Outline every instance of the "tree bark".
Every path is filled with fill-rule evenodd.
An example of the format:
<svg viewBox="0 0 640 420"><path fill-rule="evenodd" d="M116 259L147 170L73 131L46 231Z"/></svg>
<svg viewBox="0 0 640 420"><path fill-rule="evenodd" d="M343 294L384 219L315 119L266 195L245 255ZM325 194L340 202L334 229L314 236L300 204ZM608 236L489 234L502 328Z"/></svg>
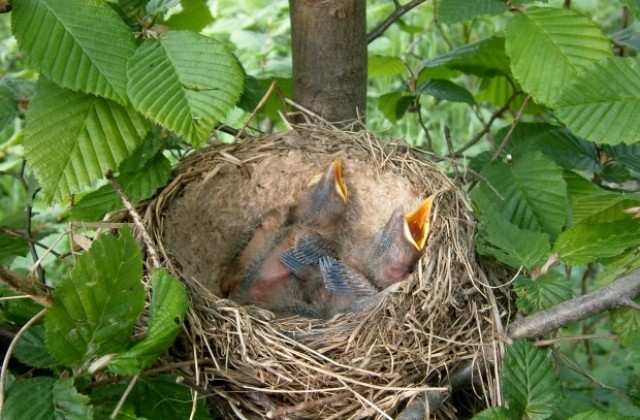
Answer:
<svg viewBox="0 0 640 420"><path fill-rule="evenodd" d="M293 84L293 98L296 103L320 116L326 120L339 126L347 125L357 119L364 119L366 107L367 61L366 7L365 0L289 0L292 32Z"/></svg>

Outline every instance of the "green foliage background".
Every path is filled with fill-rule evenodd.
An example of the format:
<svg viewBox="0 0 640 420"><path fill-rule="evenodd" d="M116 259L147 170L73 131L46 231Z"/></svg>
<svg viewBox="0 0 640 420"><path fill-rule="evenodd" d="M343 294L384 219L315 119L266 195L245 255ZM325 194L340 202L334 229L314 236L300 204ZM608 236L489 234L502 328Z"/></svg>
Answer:
<svg viewBox="0 0 640 420"><path fill-rule="evenodd" d="M193 402L190 390L168 377L137 377L173 344L186 310L187 300L182 284L163 271L143 273L141 255L130 231L124 227L114 236L68 223L97 221L122 206L114 187L104 178L108 173L135 203L149 198L169 180L172 166L193 149L230 136L214 129L222 124L240 128L273 81L282 95L291 97L290 31L287 0L261 0L14 0L12 12L0 15L0 261L4 267L52 289L52 304L40 319L42 307L0 283L0 328L16 329L33 320L12 354L17 362L6 372L3 418L103 418L114 410L132 376L136 378L133 391L119 411L121 418L187 418L195 406L202 419L209 415L202 395ZM515 1L487 0L430 0L410 11L369 44L367 126L381 136L402 137L422 150L470 194L479 225L478 252L519 272L513 283L519 312L528 315L602 286L640 268L640 193L640 22L640 4L633 0ZM522 339L509 348L501 368L505 407L494 407L476 415L480 418L640 418L639 359L640 316L629 307L602 314L558 331L545 351ZM248 126L251 134L285 129L278 115L284 106L273 94ZM366 25L370 31L394 10L394 1L369 0ZM81 253L65 239L69 233L92 240L89 250ZM152 291L149 309L144 309L145 287ZM146 320L142 339L133 328Z"/></svg>

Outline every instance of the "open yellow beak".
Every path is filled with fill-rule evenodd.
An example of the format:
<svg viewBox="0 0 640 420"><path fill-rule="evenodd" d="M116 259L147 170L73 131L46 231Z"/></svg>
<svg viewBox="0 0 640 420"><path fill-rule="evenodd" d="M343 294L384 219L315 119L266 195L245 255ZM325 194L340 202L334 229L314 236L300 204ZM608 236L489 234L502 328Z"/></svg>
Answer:
<svg viewBox="0 0 640 420"><path fill-rule="evenodd" d="M333 179L335 183L335 189L337 194L343 201L345 204L349 198L349 193L345 182L344 181L342 173L342 159L335 159L332 163L328 171L324 174L318 174L311 178L311 179L306 187L310 187L316 184L322 180L323 176L329 177Z"/></svg>
<svg viewBox="0 0 640 420"><path fill-rule="evenodd" d="M434 198L432 194L415 210L405 215L405 235L409 241L413 244L417 251L422 251L425 247L429 232L429 219Z"/></svg>

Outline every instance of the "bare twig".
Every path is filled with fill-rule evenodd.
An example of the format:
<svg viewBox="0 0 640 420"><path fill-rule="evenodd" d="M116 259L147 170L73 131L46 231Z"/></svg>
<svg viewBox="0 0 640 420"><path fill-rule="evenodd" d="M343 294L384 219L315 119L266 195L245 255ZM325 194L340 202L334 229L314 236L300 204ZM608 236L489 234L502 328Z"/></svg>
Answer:
<svg viewBox="0 0 640 420"><path fill-rule="evenodd" d="M416 100L417 110L417 115L419 124L423 131L425 135L427 141L426 150L433 153L433 141L422 115L422 108L419 101L419 97L418 95Z"/></svg>
<svg viewBox="0 0 640 420"><path fill-rule="evenodd" d="M142 221L142 219L120 185L112 174L108 174L107 178L113 186L133 220L134 225L137 229L145 245L147 251L152 260L154 268L160 268L161 266L160 260L155 248L153 242Z"/></svg>
<svg viewBox="0 0 640 420"><path fill-rule="evenodd" d="M455 162L455 153L453 149L452 140L450 130L446 124L444 127L444 136L451 162ZM454 163L452 166L455 173L456 174L455 179L462 181L462 175L458 169L456 164Z"/></svg>
<svg viewBox="0 0 640 420"><path fill-rule="evenodd" d="M514 92L507 100L503 106L492 114L490 118L484 126L482 130L471 140L456 151L456 156L459 156L471 147L480 141L484 135L488 133L491 127L495 120L499 118L508 110L510 106L512 101L519 95L519 92Z"/></svg>
<svg viewBox="0 0 640 420"><path fill-rule="evenodd" d="M509 140L518 124L524 111L528 105L530 98L529 94L523 102L522 106L520 108L517 113L513 123L512 123L510 128L506 134L503 140L499 146L496 150L490 161L491 162L495 161L498 157Z"/></svg>
<svg viewBox="0 0 640 420"><path fill-rule="evenodd" d="M583 340L598 339L617 340L620 338L613 334L582 334L574 336L568 336L549 338L551 339L538 340L534 343L536 346L543 347L547 346L561 342L567 342Z"/></svg>
<svg viewBox="0 0 640 420"><path fill-rule="evenodd" d="M389 16L379 23L371 30L367 36L367 43L370 43L374 40L382 35L390 26L401 18L405 14L425 1L426 0L413 0L408 3L401 5L397 2L394 1L396 8Z"/></svg>
<svg viewBox="0 0 640 420"><path fill-rule="evenodd" d="M12 229L5 226L0 226L0 231L10 236L22 239L39 247L46 250L50 247L30 237L23 232L18 230ZM52 250L48 250L51 254L58 258L62 258L62 255Z"/></svg>
<svg viewBox="0 0 640 420"><path fill-rule="evenodd" d="M452 44L448 38L441 24L438 20L437 18L438 14L437 8L438 6L438 2L434 0L433 5L434 10L433 11L433 17L434 15L433 21L440 35L445 43L449 49L453 49L453 45Z"/></svg>
<svg viewBox="0 0 640 420"><path fill-rule="evenodd" d="M47 287L41 283L35 281L30 277L26 277L18 273L9 270L3 267L0 267L0 279L17 292L28 296L39 304L45 307L50 307L52 302Z"/></svg>
<svg viewBox="0 0 640 420"><path fill-rule="evenodd" d="M118 415L127 398L130 394L140 375L138 374L133 377L131 381L128 385L125 391L121 397L118 403L111 414L109 418L114 420Z"/></svg>
<svg viewBox="0 0 640 420"><path fill-rule="evenodd" d="M508 334L511 339L523 338L535 338L551 332L574 322L579 321L606 310L627 306L628 302L640 294L640 270L628 275L607 286L582 296L566 301L547 309L515 321L509 326Z"/></svg>
<svg viewBox="0 0 640 420"><path fill-rule="evenodd" d="M248 117L245 122L242 126L238 131L234 138L234 143L239 138L249 124L253 119L257 113L264 105L271 96L273 92L276 87L276 83L274 80L270 85L267 91L263 96L255 108Z"/></svg>

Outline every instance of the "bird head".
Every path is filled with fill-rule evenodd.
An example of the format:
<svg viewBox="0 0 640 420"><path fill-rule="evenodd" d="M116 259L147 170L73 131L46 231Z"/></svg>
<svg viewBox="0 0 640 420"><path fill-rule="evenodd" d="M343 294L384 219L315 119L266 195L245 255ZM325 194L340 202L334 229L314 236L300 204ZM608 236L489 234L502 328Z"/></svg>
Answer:
<svg viewBox="0 0 640 420"><path fill-rule="evenodd" d="M343 177L342 168L342 160L336 159L331 164L327 170L323 173L313 177L308 184L307 188L300 196L294 210L294 222L308 227L321 229L326 228L334 228L343 221L346 213L349 200L349 192Z"/></svg>

